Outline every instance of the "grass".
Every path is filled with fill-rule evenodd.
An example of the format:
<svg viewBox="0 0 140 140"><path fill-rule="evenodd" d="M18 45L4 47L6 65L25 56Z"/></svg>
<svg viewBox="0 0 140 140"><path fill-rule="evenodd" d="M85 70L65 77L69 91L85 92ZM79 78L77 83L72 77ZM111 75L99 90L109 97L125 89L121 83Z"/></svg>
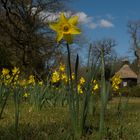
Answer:
<svg viewBox="0 0 140 140"><path fill-rule="evenodd" d="M35 109L25 102L20 106L20 114L19 131L18 129L19 135L19 139L24 140L61 140L72 139L71 136L71 128L70 119L68 113L68 108L66 107L50 107L46 106L40 111L35 110ZM122 98L121 110L119 112L117 109L118 104L119 100L118 98L114 98L114 99L110 101L107 107L106 117L105 140L139 140L140 138L140 108L139 110L140 102L140 98L130 98L128 104L126 101L126 97ZM16 139L15 135L14 120L14 104L10 101L9 101L4 111L3 117L0 121L0 140L14 140ZM88 118L87 123L87 127L85 128L86 134L80 139L87 140L91 140L93 139L98 140L99 122L99 106L96 106L96 109L94 113L89 115Z"/></svg>

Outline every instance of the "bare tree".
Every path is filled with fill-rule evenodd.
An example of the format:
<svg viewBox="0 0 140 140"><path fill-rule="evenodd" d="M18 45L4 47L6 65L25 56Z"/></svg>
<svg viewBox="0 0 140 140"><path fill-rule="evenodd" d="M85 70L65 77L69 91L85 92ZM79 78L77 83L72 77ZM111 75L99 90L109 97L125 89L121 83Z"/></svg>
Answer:
<svg viewBox="0 0 140 140"><path fill-rule="evenodd" d="M54 37L52 32L49 28L47 22L44 22L49 15L46 14L46 15L41 18L40 17L41 13L53 12L57 12L58 10L63 9L63 1L65 0L35 0L37 1L29 0L0 0L0 33L1 31L0 38L0 46L1 50L5 50L7 52L5 53L9 61L11 66L17 66L21 67L22 70L28 73L30 71L34 72L39 73L43 70L45 66L45 62L49 62L51 58L52 59L56 58L60 54L60 50L55 47Z"/></svg>
<svg viewBox="0 0 140 140"><path fill-rule="evenodd" d="M113 49L116 45L117 44L115 40L110 38L106 38L108 39L104 39L97 41L93 42L92 46L91 47L91 59L94 60L95 58L95 60L99 58L101 54L101 49L105 57L105 59L109 59L109 57L113 56L111 55L115 56L116 55L114 50Z"/></svg>
<svg viewBox="0 0 140 140"><path fill-rule="evenodd" d="M138 75L137 82L139 86L140 84L140 21L138 21L132 22L132 21L128 23L128 30L131 36L132 42L134 53L137 59L137 63L138 71L138 73L137 71Z"/></svg>
<svg viewBox="0 0 140 140"><path fill-rule="evenodd" d="M92 46L91 44L90 57L90 61L91 63L95 63L99 64L99 68L100 66L100 61L101 63L100 57L101 59L101 53L103 53L104 60L105 66L105 73L106 79L109 79L112 74L113 69L111 68L114 66L111 66L113 62L114 59L114 62L116 57L115 50L113 48L115 47L117 43L116 42L114 39L106 38L108 39L104 39L97 41L93 42ZM99 74L100 76L100 73Z"/></svg>

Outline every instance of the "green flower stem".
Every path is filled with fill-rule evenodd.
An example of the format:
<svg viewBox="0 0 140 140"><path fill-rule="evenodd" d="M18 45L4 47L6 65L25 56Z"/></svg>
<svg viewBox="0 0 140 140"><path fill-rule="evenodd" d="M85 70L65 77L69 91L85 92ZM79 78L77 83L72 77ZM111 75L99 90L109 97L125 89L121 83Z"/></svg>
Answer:
<svg viewBox="0 0 140 140"><path fill-rule="evenodd" d="M14 93L14 97L15 111L15 127L16 137L18 140L18 134L19 120L19 107L20 99L19 95L20 97L20 93L21 92L17 91L21 89L16 89Z"/></svg>
<svg viewBox="0 0 140 140"><path fill-rule="evenodd" d="M2 115L6 105L8 98L10 94L10 93L9 89L6 93L7 93L3 104L2 103L2 108L0 112L0 120L2 117Z"/></svg>
<svg viewBox="0 0 140 140"><path fill-rule="evenodd" d="M77 54L75 66L75 82L76 96L76 120L77 124L75 125L79 126L78 120L79 118L79 96L77 87L78 83L78 76L77 78L78 74L78 68L79 62L79 58L78 54Z"/></svg>
<svg viewBox="0 0 140 140"><path fill-rule="evenodd" d="M119 100L117 110L119 119L121 116L122 112L121 108L122 102L122 96L120 92L119 96Z"/></svg>
<svg viewBox="0 0 140 140"><path fill-rule="evenodd" d="M85 95L83 104L82 113L81 124L81 128L82 134L85 126L87 115L88 115L89 107L90 93L88 90L87 93Z"/></svg>
<svg viewBox="0 0 140 140"><path fill-rule="evenodd" d="M100 123L99 130L100 136L100 140L102 140L104 135L104 126L105 128L104 123L105 116L106 102L107 101L106 98L107 98L106 93L106 89L105 74L105 66L104 57L104 53L102 49L101 51L101 103L100 118Z"/></svg>
<svg viewBox="0 0 140 140"><path fill-rule="evenodd" d="M70 84L69 84L72 89L72 75L71 64L70 51L69 44L67 42L67 46L68 58L68 75L70 79L70 83L69 81Z"/></svg>
<svg viewBox="0 0 140 140"><path fill-rule="evenodd" d="M76 114L75 107L74 98L73 91L72 87L73 89L72 78L71 63L70 52L69 45L67 42L67 46L68 58L68 96L69 108L72 121L72 123L73 127L72 125L74 133L75 134L77 130L76 127L77 127L76 122ZM70 77L70 81L69 79Z"/></svg>

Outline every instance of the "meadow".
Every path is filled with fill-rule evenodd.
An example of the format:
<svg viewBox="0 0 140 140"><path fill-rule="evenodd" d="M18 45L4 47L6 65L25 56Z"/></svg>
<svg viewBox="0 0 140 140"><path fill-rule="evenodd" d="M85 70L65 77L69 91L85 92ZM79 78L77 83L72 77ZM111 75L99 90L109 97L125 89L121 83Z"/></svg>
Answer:
<svg viewBox="0 0 140 140"><path fill-rule="evenodd" d="M19 107L21 108L20 113L20 118L18 132L18 139L33 140L31 139L38 140L61 140L72 139L71 130L71 126L70 119L68 111L68 106L60 107L62 106L55 106L57 107L47 105L45 106L40 110L35 110L35 108L31 107L25 100L22 105ZM122 100L121 112L118 112L117 106L118 108L119 98L115 97L109 103L107 107L107 113L105 119L106 124L105 133L105 140L139 140L140 136L140 109L139 111L140 99L138 98L130 98L128 102L129 103L126 103L127 98L125 96ZM15 127L14 110L14 106L13 102L9 101L8 100L3 116L0 121L0 139L3 140L15 140L16 138ZM91 115L89 115L87 121L87 125L85 129L86 130L86 134L81 137L81 140L87 140L98 139L99 125L99 106L96 106L96 108L95 112Z"/></svg>

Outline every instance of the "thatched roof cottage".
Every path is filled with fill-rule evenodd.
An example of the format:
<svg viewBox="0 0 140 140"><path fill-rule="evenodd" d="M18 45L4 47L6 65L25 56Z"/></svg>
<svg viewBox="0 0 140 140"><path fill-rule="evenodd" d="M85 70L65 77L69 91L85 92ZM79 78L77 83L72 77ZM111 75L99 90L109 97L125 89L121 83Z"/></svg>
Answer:
<svg viewBox="0 0 140 140"><path fill-rule="evenodd" d="M114 74L119 74L122 80L122 84L123 88L125 86L132 86L137 84L137 74L132 70L128 64L124 64L120 69L119 71Z"/></svg>

